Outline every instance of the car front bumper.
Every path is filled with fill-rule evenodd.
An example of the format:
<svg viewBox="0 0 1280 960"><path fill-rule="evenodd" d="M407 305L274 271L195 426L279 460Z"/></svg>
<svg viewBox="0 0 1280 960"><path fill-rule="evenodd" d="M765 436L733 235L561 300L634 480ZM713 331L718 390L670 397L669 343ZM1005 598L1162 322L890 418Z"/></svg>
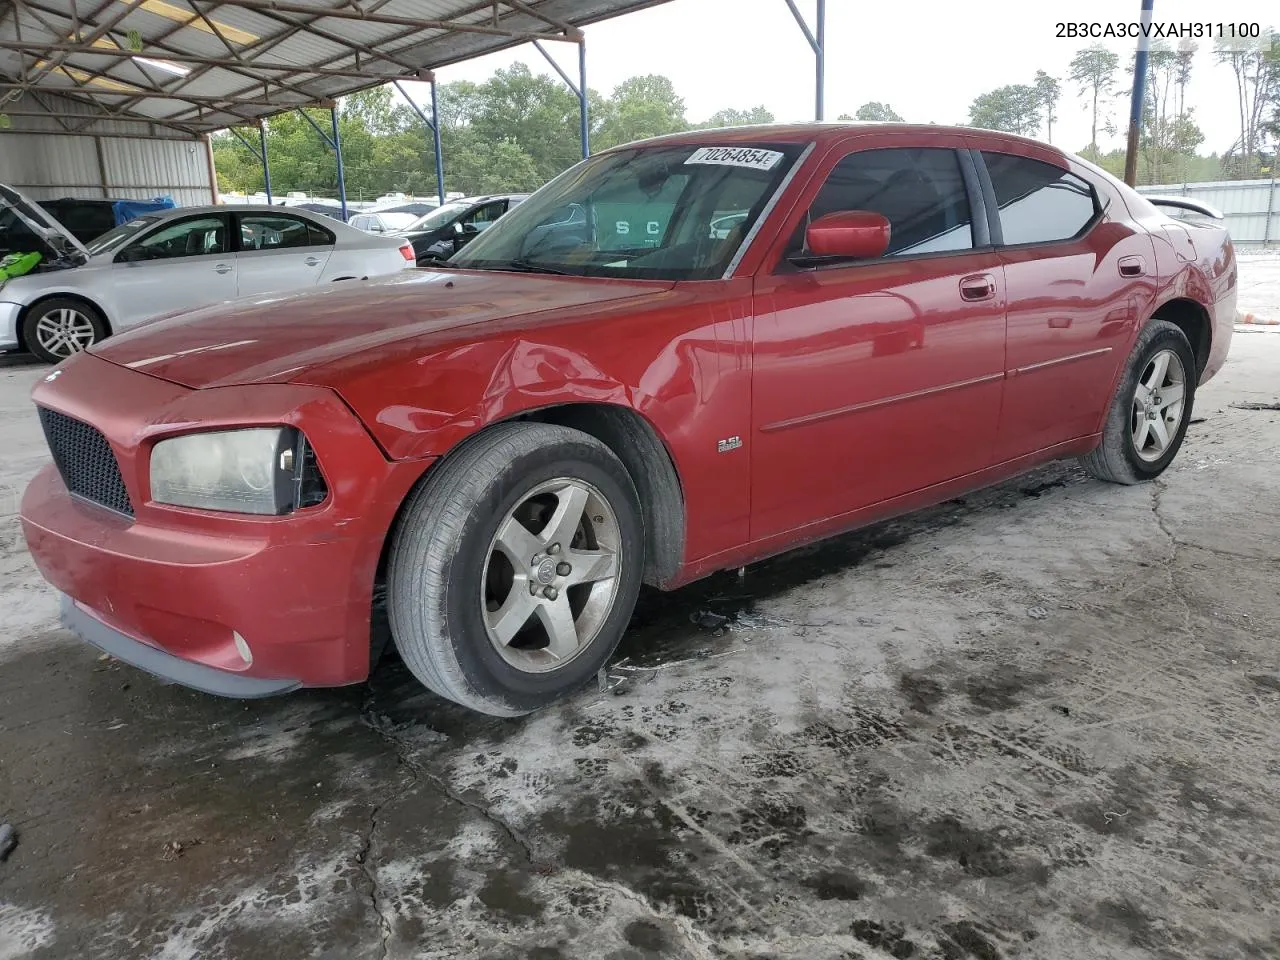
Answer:
<svg viewBox="0 0 1280 960"><path fill-rule="evenodd" d="M238 699L254 699L288 692L301 686L301 681L294 679L269 679L250 676L205 665L197 661L182 658L113 627L65 594L61 598L61 621L63 625L97 648L118 659L162 679L211 694Z"/></svg>
<svg viewBox="0 0 1280 960"><path fill-rule="evenodd" d="M37 385L35 402L91 424L104 434L117 459L134 508L132 519L69 493L56 466L46 465L28 485L21 505L21 521L31 555L43 576L65 597L64 622L89 642L118 658L167 679L223 696L258 697L304 687L345 685L368 677L373 585L383 544L399 504L427 465L422 461L388 462L363 427L335 395L319 388L267 384L193 391L82 354L64 363L59 380ZM308 436L329 483L326 502L282 517L255 517L169 507L149 501L149 448L174 427L224 429L254 422L294 424Z"/></svg>
<svg viewBox="0 0 1280 960"><path fill-rule="evenodd" d="M22 309L21 305L9 302L0 302L0 351L14 350L19 346L18 329L19 317Z"/></svg>

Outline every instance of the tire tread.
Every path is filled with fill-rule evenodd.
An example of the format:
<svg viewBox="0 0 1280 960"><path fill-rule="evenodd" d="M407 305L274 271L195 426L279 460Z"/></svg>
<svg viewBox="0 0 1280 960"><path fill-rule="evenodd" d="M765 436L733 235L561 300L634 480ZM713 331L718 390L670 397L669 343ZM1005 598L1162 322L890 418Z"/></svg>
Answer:
<svg viewBox="0 0 1280 960"><path fill-rule="evenodd" d="M466 441L425 478L408 498L394 536L388 564L388 609L394 642L407 666L433 693L472 709L495 716L518 716L529 712L478 692L468 681L449 640L445 622L451 564L467 526L474 518L474 505L482 499L494 477L518 458L546 445L585 446L610 458L615 457L606 445L583 432L555 425L523 422L496 425Z"/></svg>

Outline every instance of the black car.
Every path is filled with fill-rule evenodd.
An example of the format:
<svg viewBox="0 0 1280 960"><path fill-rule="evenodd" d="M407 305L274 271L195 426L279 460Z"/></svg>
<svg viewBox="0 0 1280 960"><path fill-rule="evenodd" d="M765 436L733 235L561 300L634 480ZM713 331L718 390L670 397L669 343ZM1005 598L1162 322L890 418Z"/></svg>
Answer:
<svg viewBox="0 0 1280 960"><path fill-rule="evenodd" d="M446 260L471 239L528 196L527 193L471 197L449 202L428 213L397 234L412 243L419 266L426 266Z"/></svg>

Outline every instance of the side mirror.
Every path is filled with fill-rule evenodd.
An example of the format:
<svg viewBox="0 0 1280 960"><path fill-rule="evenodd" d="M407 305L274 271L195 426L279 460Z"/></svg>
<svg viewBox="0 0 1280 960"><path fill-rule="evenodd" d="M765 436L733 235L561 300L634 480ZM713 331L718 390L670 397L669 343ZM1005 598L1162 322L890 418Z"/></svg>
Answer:
<svg viewBox="0 0 1280 960"><path fill-rule="evenodd" d="M452 230L455 235L460 237L465 233L464 226L460 221L454 223L452 226Z"/></svg>
<svg viewBox="0 0 1280 960"><path fill-rule="evenodd" d="M121 251L116 258L118 262L138 262L147 258L145 249L140 246L130 246Z"/></svg>
<svg viewBox="0 0 1280 960"><path fill-rule="evenodd" d="M837 211L822 216L810 223L806 232L806 245L812 257L834 257L850 259L874 259L882 256L889 244L891 232L891 224L883 215L869 211Z"/></svg>

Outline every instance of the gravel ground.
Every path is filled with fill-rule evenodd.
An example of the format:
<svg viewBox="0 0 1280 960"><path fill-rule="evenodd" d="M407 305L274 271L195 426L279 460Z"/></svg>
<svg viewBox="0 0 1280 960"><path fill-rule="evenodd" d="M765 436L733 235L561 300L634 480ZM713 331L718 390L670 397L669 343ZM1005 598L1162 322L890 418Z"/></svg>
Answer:
<svg viewBox="0 0 1280 960"><path fill-rule="evenodd" d="M368 686L241 704L162 685L96 654L56 627L54 602L30 565L14 516L14 494L46 457L25 393L44 367L0 366L0 819L17 827L21 843L0 869L0 959L373 958L804 958L1053 958L1251 958L1280 956L1280 596L1280 413L1232 404L1280 400L1280 337L1239 333L1224 371L1201 393L1186 447L1161 482L1131 489L1091 482L1072 464L1055 464L1001 487L665 596L645 596L604 691L594 689L535 717L506 722L466 714L419 691L399 663L386 662Z"/></svg>

